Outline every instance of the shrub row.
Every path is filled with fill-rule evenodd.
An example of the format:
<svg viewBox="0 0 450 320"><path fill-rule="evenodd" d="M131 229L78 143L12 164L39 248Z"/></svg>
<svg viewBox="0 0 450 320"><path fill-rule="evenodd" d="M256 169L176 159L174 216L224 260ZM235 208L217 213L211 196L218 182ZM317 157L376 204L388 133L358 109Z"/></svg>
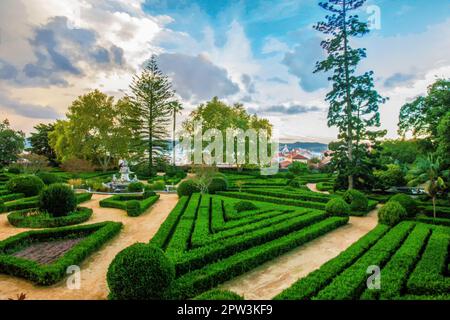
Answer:
<svg viewBox="0 0 450 320"><path fill-rule="evenodd" d="M24 278L40 285L51 285L62 279L67 273L67 267L74 265L79 265L85 258L98 249L107 241L117 234L122 229L122 224L117 222L104 222L102 223L72 227L65 227L53 229L40 230L24 232L0 242L0 273L4 273L10 275ZM57 238L60 239L75 235L87 236L55 262L47 265L41 265L36 262L10 255L18 246L19 248L25 243L31 243L47 241Z"/></svg>
<svg viewBox="0 0 450 320"><path fill-rule="evenodd" d="M391 300L400 298L401 292L405 286L409 276L417 262L420 258L422 249L426 244L428 238L431 233L430 227L419 223L414 229L398 251L393 255L381 272L382 285L380 290L371 290L367 289L362 296L363 299L378 299L378 298Z"/></svg>
<svg viewBox="0 0 450 320"><path fill-rule="evenodd" d="M433 231L423 255L410 277L407 284L408 292L417 295L425 295L450 294L450 278L444 275L448 267L447 265L448 257L448 250L450 242L450 229L445 227L434 227Z"/></svg>
<svg viewBox="0 0 450 320"><path fill-rule="evenodd" d="M92 209L86 208L79 208L74 212L70 213L66 216L58 217L53 217L46 213L42 212L38 212L34 215L29 209L11 212L7 217L10 224L16 227L25 228L51 228L60 227L78 224L89 220L93 213Z"/></svg>
<svg viewBox="0 0 450 320"><path fill-rule="evenodd" d="M168 242L172 236L174 231L189 202L190 197L185 196L180 198L177 204L163 223L158 230L154 237L150 240L150 244L152 244L163 249L167 247Z"/></svg>
<svg viewBox="0 0 450 320"><path fill-rule="evenodd" d="M114 208L123 210L127 212L128 216L135 217L139 216L143 213L155 203L160 197L160 195L152 195L145 198L141 196L127 196L117 195L110 198L105 199L100 202L100 206L106 208Z"/></svg>
<svg viewBox="0 0 450 320"><path fill-rule="evenodd" d="M307 201L310 202L317 202L324 203L328 202L331 198L331 196L323 195L317 195L311 192L305 191L290 192L286 190L281 190L277 192L273 191L255 190L250 189L246 189L245 192L247 193L258 194L273 197L290 199Z"/></svg>
<svg viewBox="0 0 450 320"><path fill-rule="evenodd" d="M184 299L197 296L199 294L212 288L225 281L229 280L250 270L273 258L285 253L334 229L347 223L348 219L344 218L335 217L327 219L303 229L296 231L277 239L258 246L253 246L248 250L240 252L218 262L207 265L201 269L187 273L176 280L173 288L172 295L173 299Z"/></svg>
<svg viewBox="0 0 450 320"><path fill-rule="evenodd" d="M233 292L226 290L219 290L215 289L215 290L208 291L194 298L194 300L218 300L222 301L227 300L243 300L245 299L241 296Z"/></svg>
<svg viewBox="0 0 450 320"><path fill-rule="evenodd" d="M174 254L174 252L167 252L171 258L175 261L178 275L183 274L191 270L203 267L204 265L227 257L236 253L278 238L318 222L326 218L326 214L322 212L313 212L281 223L276 226L270 226L236 238L229 238L219 242L206 246L194 249L184 253L179 251ZM186 236L189 238L189 234Z"/></svg>
<svg viewBox="0 0 450 320"><path fill-rule="evenodd" d="M283 199L274 197L252 194L247 193L231 192L220 192L217 194L224 196L241 199L252 200L266 202L274 203L284 205L298 206L307 208L323 210L325 209L325 203L321 203L308 201L295 200L291 199Z"/></svg>
<svg viewBox="0 0 450 320"><path fill-rule="evenodd" d="M420 215L416 217L415 221L421 222L429 224L432 224L446 226L450 227L450 219L444 218L433 218L426 216Z"/></svg>
<svg viewBox="0 0 450 320"><path fill-rule="evenodd" d="M339 300L358 299L363 291L366 283L367 275L367 268L372 265L376 265L382 268L393 254L398 249L414 227L414 223L408 222L403 222L394 228L379 241L357 261L338 276L327 286L322 290L312 299L327 300Z"/></svg>
<svg viewBox="0 0 450 320"><path fill-rule="evenodd" d="M188 248L189 244L189 240L192 232L196 217L198 207L200 206L201 195L195 192L191 197L189 202L179 221L173 234L169 242L166 249L166 254L171 255L182 255L184 251Z"/></svg>
<svg viewBox="0 0 450 320"><path fill-rule="evenodd" d="M326 263L317 270L312 272L306 277L301 279L275 297L276 300L302 300L309 299L318 293L322 289L328 285L331 281L361 257L365 253L388 232L389 228L383 225L379 225L363 237L338 256Z"/></svg>
<svg viewBox="0 0 450 320"><path fill-rule="evenodd" d="M26 197L25 194L21 193L12 193L3 196L0 196L0 200L4 202L8 202L18 200Z"/></svg>

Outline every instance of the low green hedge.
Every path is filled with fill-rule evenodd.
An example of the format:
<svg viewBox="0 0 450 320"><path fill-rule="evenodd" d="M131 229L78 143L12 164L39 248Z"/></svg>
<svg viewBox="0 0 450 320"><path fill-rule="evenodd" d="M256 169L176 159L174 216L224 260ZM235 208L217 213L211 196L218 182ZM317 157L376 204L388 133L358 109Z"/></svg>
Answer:
<svg viewBox="0 0 450 320"><path fill-rule="evenodd" d="M92 209L86 208L79 208L74 212L70 213L66 216L58 217L53 217L47 213L41 212L36 212L36 214L29 215L31 211L28 209L11 212L7 217L10 224L16 227L23 228L53 228L79 224L89 220L93 213Z"/></svg>
<svg viewBox="0 0 450 320"><path fill-rule="evenodd" d="M128 216L132 217L136 217L147 211L147 209L151 207L160 197L160 195L154 195L147 198L142 198L142 196L127 196L117 195L110 198L105 199L100 202L100 206L106 208L115 208L123 210L127 212Z"/></svg>
<svg viewBox="0 0 450 320"><path fill-rule="evenodd" d="M304 300L309 299L318 293L322 289L332 282L332 280L350 266L369 250L373 245L389 231L389 227L382 225L378 225L378 226L348 248L337 257L329 261L320 267L318 270L314 271L307 276L295 282L292 286L286 289L274 298L276 300Z"/></svg>
<svg viewBox="0 0 450 320"><path fill-rule="evenodd" d="M244 300L244 298L236 293L226 290L220 290L214 289L216 290L211 290L199 295L192 300L215 300L219 301L232 300Z"/></svg>
<svg viewBox="0 0 450 320"><path fill-rule="evenodd" d="M297 247L347 223L348 218L336 217L332 217L297 231L293 232L282 237L258 246L251 246L250 249L242 251L222 260L207 265L200 269L187 273L175 280L171 296L175 299L184 299L197 296L201 293L206 291L222 283L246 272L264 263Z"/></svg>
<svg viewBox="0 0 450 320"><path fill-rule="evenodd" d="M0 200L2 200L4 202L8 202L18 200L26 197L25 194L21 193L9 193L8 191L8 194L1 196L0 195Z"/></svg>
<svg viewBox="0 0 450 320"><path fill-rule="evenodd" d="M123 224L116 222L102 222L102 223L72 227L65 227L52 229L36 230L21 233L0 242L0 273L4 273L10 275L27 279L39 285L51 285L56 283L62 279L67 275L67 267L74 265L80 265L83 260L102 246L106 242L120 232ZM47 265L41 265L34 261L12 256L11 254L21 248L26 244L47 241L54 239L63 239L69 237L77 236L78 235L87 237L73 247L55 262Z"/></svg>

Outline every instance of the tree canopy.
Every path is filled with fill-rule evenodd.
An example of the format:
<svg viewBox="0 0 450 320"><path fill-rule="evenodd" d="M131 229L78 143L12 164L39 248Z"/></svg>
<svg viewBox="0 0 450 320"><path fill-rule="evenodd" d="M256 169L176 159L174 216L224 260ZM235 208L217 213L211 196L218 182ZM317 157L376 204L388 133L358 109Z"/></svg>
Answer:
<svg viewBox="0 0 450 320"><path fill-rule="evenodd" d="M18 159L18 155L24 150L25 144L25 134L21 131L16 131L11 128L9 122L6 118L4 121L0 123L0 167L8 165L14 162Z"/></svg>

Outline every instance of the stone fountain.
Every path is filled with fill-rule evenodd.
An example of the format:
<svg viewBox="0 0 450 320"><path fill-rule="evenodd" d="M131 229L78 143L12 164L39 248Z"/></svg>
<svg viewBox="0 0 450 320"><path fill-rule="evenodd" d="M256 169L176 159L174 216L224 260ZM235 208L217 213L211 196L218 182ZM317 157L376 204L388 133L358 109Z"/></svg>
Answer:
<svg viewBox="0 0 450 320"><path fill-rule="evenodd" d="M118 178L116 174L113 175L112 180L111 182L104 184L107 187L114 192L126 192L127 188L129 184L135 182L139 182L136 176L132 179L131 180L130 175L134 173L129 170L128 163L126 160L120 160L119 163L119 169L120 177Z"/></svg>

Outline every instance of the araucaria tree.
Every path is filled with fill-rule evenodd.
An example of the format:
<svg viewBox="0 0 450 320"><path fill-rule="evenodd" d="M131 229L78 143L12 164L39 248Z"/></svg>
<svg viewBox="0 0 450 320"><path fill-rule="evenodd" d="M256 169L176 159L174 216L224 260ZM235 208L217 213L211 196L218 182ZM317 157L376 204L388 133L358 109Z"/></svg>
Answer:
<svg viewBox="0 0 450 320"><path fill-rule="evenodd" d="M351 38L365 36L369 31L367 23L360 21L357 15L350 13L364 5L365 0L329 0L318 4L324 9L330 12L325 22L319 22L314 28L326 35L320 46L328 53L327 59L317 63L315 72L324 72L330 75L329 79L332 83L333 89L325 96L330 105L328 115L328 126L337 126L339 130L338 143L334 143L333 166L341 178L346 176L346 183L349 189L354 188L359 179L359 175L371 170L370 159L370 152L377 138L383 135L383 132L369 130L380 125L380 118L378 109L379 103L384 103L386 99L380 96L374 88L373 72L369 71L359 75L355 73L360 60L366 57L366 50L362 48L352 48L350 44Z"/></svg>
<svg viewBox="0 0 450 320"><path fill-rule="evenodd" d="M172 106L175 101L175 93L168 77L161 72L157 65L156 56L152 56L146 65L141 74L134 77L130 87L132 94L129 98L132 103L133 109L133 127L135 138L134 151L143 156L149 167L150 173L154 173L154 166L156 158L163 156L164 151L168 149L168 136L171 117L173 110Z"/></svg>

